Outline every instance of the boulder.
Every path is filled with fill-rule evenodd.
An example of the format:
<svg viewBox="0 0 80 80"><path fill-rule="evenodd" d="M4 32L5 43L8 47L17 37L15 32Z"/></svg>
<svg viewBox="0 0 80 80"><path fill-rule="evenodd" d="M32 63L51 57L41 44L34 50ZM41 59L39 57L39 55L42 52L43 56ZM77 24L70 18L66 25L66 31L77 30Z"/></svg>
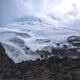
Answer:
<svg viewBox="0 0 80 80"><path fill-rule="evenodd" d="M67 39L68 43L73 44L71 45L76 46L80 47L80 36L69 36Z"/></svg>

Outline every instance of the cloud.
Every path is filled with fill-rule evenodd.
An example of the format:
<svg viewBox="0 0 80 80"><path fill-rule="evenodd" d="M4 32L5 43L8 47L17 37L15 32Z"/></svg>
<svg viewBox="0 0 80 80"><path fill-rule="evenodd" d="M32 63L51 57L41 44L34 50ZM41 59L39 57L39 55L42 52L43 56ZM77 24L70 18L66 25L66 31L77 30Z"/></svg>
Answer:
<svg viewBox="0 0 80 80"><path fill-rule="evenodd" d="M74 19L79 17L80 15L80 0L0 0L0 24L7 23L18 17L20 17L28 15L36 15L49 19L47 20L51 20L49 16L47 15L55 15L56 17L63 18L66 16L67 19Z"/></svg>

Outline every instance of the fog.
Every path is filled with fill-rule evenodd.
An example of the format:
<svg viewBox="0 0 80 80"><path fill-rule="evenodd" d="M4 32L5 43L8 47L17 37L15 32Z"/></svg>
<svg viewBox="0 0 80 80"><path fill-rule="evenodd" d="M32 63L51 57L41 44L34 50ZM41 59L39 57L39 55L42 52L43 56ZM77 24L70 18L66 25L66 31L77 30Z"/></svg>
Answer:
<svg viewBox="0 0 80 80"><path fill-rule="evenodd" d="M47 20L51 20L49 16L50 15L55 15L56 17L63 18L66 16L66 20L69 20L67 19L72 20L79 19L80 17L80 0L0 0L0 25L2 24L6 24L12 21L16 18L25 16L30 15L35 15L43 17L49 19Z"/></svg>

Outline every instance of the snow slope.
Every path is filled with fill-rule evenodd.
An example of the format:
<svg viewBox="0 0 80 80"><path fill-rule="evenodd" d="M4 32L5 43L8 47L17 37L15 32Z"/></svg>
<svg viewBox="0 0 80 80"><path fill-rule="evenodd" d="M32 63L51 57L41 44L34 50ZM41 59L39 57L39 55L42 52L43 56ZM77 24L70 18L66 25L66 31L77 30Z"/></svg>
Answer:
<svg viewBox="0 0 80 80"><path fill-rule="evenodd" d="M5 27L0 27L0 42L2 42L2 44L6 50L7 55L15 62L17 63L28 60L34 60L38 58L40 58L40 56L33 53L37 50L40 50L47 46L55 46L55 44L59 42L63 44L64 43L65 43L68 36L73 35L79 35L80 31L79 29L80 29L79 25L77 28L75 27L71 24L70 25L66 24L64 26L64 23L61 27L61 25L57 26L53 24L49 23L45 20L33 17L32 18L30 17L26 18L24 18L16 19L14 23L3 26Z"/></svg>

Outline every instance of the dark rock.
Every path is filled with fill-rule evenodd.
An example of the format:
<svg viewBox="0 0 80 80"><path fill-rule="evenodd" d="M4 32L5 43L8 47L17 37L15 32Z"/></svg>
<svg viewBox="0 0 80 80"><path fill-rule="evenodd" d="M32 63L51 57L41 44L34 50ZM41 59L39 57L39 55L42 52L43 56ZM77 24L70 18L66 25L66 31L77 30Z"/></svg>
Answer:
<svg viewBox="0 0 80 80"><path fill-rule="evenodd" d="M1 44L0 42L0 65L3 64L1 65L8 64L6 65L13 63L13 61L9 58L5 52L5 50Z"/></svg>
<svg viewBox="0 0 80 80"><path fill-rule="evenodd" d="M68 37L67 41L73 45L74 46L80 46L80 36L71 36L69 37Z"/></svg>
<svg viewBox="0 0 80 80"><path fill-rule="evenodd" d="M44 59L42 60L38 59L35 61L29 60L31 61L26 61L21 63L15 64L13 62L7 55L5 52L5 50L0 43L0 80L79 80L80 78L80 58L74 59L68 58L70 57L65 57L61 59L59 57L55 56L53 56L48 59ZM59 53L61 52L59 51L58 51ZM57 53L57 48L56 51ZM68 51L67 49L66 52Z"/></svg>
<svg viewBox="0 0 80 80"><path fill-rule="evenodd" d="M16 33L16 35L24 38L30 38L31 36L27 33Z"/></svg>
<svg viewBox="0 0 80 80"><path fill-rule="evenodd" d="M13 43L14 44L15 44L20 47L24 47L25 46L25 42L21 39L17 37L13 37L15 38L11 38L9 41Z"/></svg>
<svg viewBox="0 0 80 80"><path fill-rule="evenodd" d="M52 49L52 54L53 54L58 57L65 57L66 56L68 51L66 52L65 48L56 48Z"/></svg>
<svg viewBox="0 0 80 80"><path fill-rule="evenodd" d="M49 43L51 41L47 39L36 39L36 42L41 43Z"/></svg>

